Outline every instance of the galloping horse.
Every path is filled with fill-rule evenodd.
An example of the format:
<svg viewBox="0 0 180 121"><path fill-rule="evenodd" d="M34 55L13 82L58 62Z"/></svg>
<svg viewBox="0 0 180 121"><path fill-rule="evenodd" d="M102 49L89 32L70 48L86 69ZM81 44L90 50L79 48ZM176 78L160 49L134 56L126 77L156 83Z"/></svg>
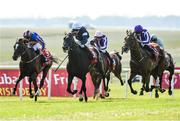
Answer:
<svg viewBox="0 0 180 121"><path fill-rule="evenodd" d="M28 48L27 44L28 40L24 38L21 38L15 43L14 48L14 53L12 57L15 61L19 58L17 57L21 57L21 60L19 64L20 71L20 75L16 82L15 87L13 89L13 94L14 96L17 88L18 83L26 76L30 77L29 78L29 86L30 98L34 98L33 97L31 86L31 82L33 82L35 90L35 101L37 101L37 96L44 83L44 80L48 72L48 71L52 65L53 62L58 63L57 61L58 60L53 57L51 57L51 59L49 63L44 66L43 65L44 62L43 61L41 54L36 54L32 48ZM39 90L36 81L36 79L38 75L41 71L43 71L43 75L41 81L40 80L40 85Z"/></svg>
<svg viewBox="0 0 180 121"><path fill-rule="evenodd" d="M70 86L71 88L72 81L75 76L81 79L82 80L82 84L81 89L79 93L80 94L79 101L83 101L82 91L84 92L84 96L86 103L88 99L86 93L86 75L89 71L89 67L91 63L91 57L90 52L86 51L86 50L81 48L75 41L73 37L72 33L67 33L69 34L65 34L63 45L63 47L62 47L64 52L68 51L68 62L66 67L68 74L68 81L67 92L71 93L73 96L76 92L77 94L77 90L73 90L72 92Z"/></svg>
<svg viewBox="0 0 180 121"><path fill-rule="evenodd" d="M143 84L141 90L140 95L144 95L143 94L144 89L147 93L149 90L149 83L151 72L155 70L156 68L157 75L160 75L162 71L162 67L159 66L162 65L163 61L162 54L163 54L162 50L159 49L159 46L157 46L157 50L159 50L160 55L156 58L158 59L152 59L150 56L149 52L148 52L142 48L141 48L140 44L136 38L136 35L130 31L127 31L127 36L125 37L124 46L122 48L122 53L127 51L130 50L130 69L131 67L130 78L128 79L128 83L130 87L131 91L131 93L136 94L137 94L137 91L132 88L132 81L131 81L136 75L140 75L142 76L142 80Z"/></svg>
<svg viewBox="0 0 180 121"><path fill-rule="evenodd" d="M119 52L114 52L110 53L111 58L114 60L116 65L115 64L115 69L113 70L110 68L109 67L110 71L114 74L114 76L118 78L122 86L124 85L124 83L121 77L121 73L122 69L121 60L122 58L119 54ZM108 91L110 91L108 84L109 85L110 78L110 74L109 72L107 76L106 74L106 77L107 81L106 82L104 78L104 84L105 96L108 97L109 95Z"/></svg>
<svg viewBox="0 0 180 121"><path fill-rule="evenodd" d="M73 94L77 93L77 90L73 90L72 92L70 86L71 88L72 81L75 76L81 79L82 80L82 84L81 89L79 93L80 94L79 101L83 101L82 92L83 90L84 94L85 101L87 101L86 88L86 75L89 71L94 85L94 96L95 98L99 91L99 86L101 82L101 79L104 79L106 74L109 73L110 73L109 66L103 66L105 65L109 65L107 59L105 59L105 54L101 55L100 60L103 62L99 62L96 64L92 64L91 62L92 56L91 52L81 48L75 41L72 34L70 33L69 33L65 35L62 49L63 47L64 52L68 51L68 56L69 56L67 65L68 79L68 83L67 92ZM96 52L97 56L101 53Z"/></svg>
<svg viewBox="0 0 180 121"><path fill-rule="evenodd" d="M162 89L162 79L164 70L165 70L169 71L170 75L169 73L169 92L168 90L169 95L172 95L172 90L171 89L172 87L171 86L172 76L174 75L174 71L175 67L174 66L174 62L172 57L171 54L165 51L165 57L167 64L164 63L165 66L162 67L164 67L162 72L159 77L159 84L158 85L160 86L159 91L162 93L166 92L165 91L165 89ZM159 97L158 90L156 86L155 84L155 86L151 86L151 91L155 88L156 89L155 92L155 97L158 98ZM153 72L152 74L155 79L157 79L157 75L155 73L157 72Z"/></svg>

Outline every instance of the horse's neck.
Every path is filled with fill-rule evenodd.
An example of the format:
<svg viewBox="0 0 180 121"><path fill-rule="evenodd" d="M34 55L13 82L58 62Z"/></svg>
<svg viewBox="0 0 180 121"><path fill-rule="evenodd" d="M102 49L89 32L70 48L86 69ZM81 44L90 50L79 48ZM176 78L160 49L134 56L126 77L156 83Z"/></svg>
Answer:
<svg viewBox="0 0 180 121"><path fill-rule="evenodd" d="M30 49L31 48L27 48L25 53L21 56L21 60L24 62L29 61L35 57L36 55L37 54Z"/></svg>
<svg viewBox="0 0 180 121"><path fill-rule="evenodd" d="M74 48L68 52L69 58L69 62L74 64L81 63L81 61L85 59L88 54L87 52L87 54L83 54L83 52L84 50L79 47L75 47L77 48Z"/></svg>
<svg viewBox="0 0 180 121"><path fill-rule="evenodd" d="M140 61L142 58L142 54L143 56L141 48L138 42L136 42L134 47L132 47L134 48L130 50L131 55L131 59L136 59L134 60ZM136 40L135 39L135 41L136 41Z"/></svg>

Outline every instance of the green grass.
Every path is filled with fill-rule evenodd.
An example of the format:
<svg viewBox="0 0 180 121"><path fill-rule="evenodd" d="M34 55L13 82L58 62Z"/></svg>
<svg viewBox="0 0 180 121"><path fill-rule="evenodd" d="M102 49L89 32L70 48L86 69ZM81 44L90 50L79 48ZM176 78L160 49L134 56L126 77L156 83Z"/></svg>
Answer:
<svg viewBox="0 0 180 121"><path fill-rule="evenodd" d="M124 98L124 87L114 83L110 85L111 88L110 97L106 99L100 99L96 101L91 97L89 98L87 103L83 102L79 102L77 98L69 97L71 98L54 97L50 100L46 97L39 97L37 103L28 97L23 97L23 101L19 101L19 97L0 97L0 120L102 120L143 120L168 120L166 121L175 120L180 120L180 90L175 90L174 97L168 96L167 92L160 94L160 99L154 99L154 94L152 99L147 92L144 97L142 96L129 94L128 99ZM139 84L135 84L135 89L140 89Z"/></svg>
<svg viewBox="0 0 180 121"><path fill-rule="evenodd" d="M0 28L0 65L16 65L19 63L12 60L13 48L13 46L15 42L17 37L22 37L23 32L27 29L29 29L33 31L35 31L41 35L45 41L47 46L46 46L53 54L57 56L61 59L63 59L66 55L62 50L62 46L64 34L65 30L66 32L70 31L70 30L63 28ZM154 33L158 36L164 40L164 45L166 50L171 53L175 61L177 66L180 66L180 31L175 31L155 30L151 30L150 33ZM121 51L121 48L123 44L124 38L126 35L126 31L125 29L111 28L98 28L98 29L103 31L107 36L109 38L108 51L112 51L114 50ZM125 67L129 66L129 54L124 54L123 57L122 61L123 67ZM91 38L94 34L95 30L89 30Z"/></svg>

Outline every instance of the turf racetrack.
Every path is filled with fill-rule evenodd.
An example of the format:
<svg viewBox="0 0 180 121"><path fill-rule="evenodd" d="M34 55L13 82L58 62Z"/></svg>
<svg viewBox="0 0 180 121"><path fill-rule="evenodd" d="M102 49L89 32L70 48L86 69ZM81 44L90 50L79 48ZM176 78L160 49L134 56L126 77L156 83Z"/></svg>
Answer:
<svg viewBox="0 0 180 121"><path fill-rule="evenodd" d="M148 93L143 96L129 94L127 99L124 98L124 88L118 83L110 84L111 90L109 98L103 99L94 100L92 97L88 98L88 103L78 101L78 98L69 97L69 98L56 97L52 97L49 101L47 97L39 97L37 102L36 102L28 97L24 97L22 102L19 99L19 97L0 97L0 120L35 120L39 121L44 120L42 121L61 120L97 120L101 121L112 120L165 120L169 121L174 120L180 121L180 90L175 90L174 98L167 95L167 90L164 94L160 94L160 99L155 99L154 96L151 98ZM140 89L140 83L135 84L135 89Z"/></svg>

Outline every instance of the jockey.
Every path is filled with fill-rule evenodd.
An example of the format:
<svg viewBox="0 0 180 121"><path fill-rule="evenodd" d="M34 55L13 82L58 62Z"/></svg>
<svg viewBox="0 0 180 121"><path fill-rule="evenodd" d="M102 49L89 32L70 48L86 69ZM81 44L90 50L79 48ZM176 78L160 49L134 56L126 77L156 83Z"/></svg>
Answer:
<svg viewBox="0 0 180 121"><path fill-rule="evenodd" d="M43 39L35 32L32 32L28 30L24 32L23 37L29 40L30 47L31 45L33 49L37 54L40 54L45 48L45 43ZM42 53L43 57L43 59L46 63L47 62L47 58L45 57L44 53Z"/></svg>
<svg viewBox="0 0 180 121"><path fill-rule="evenodd" d="M152 34L151 36L151 40L150 41L158 44L162 50L163 48L164 50L164 46L162 40L158 38L155 34Z"/></svg>
<svg viewBox="0 0 180 121"><path fill-rule="evenodd" d="M107 49L107 46L108 40L106 36L107 35L105 35L101 32L100 31L96 31L94 35L94 39L90 41L92 42L90 43L94 43L94 44L97 48L97 49L103 53L109 58L111 65L111 66L114 71L115 67L115 62L110 56L106 49Z"/></svg>
<svg viewBox="0 0 180 121"><path fill-rule="evenodd" d="M71 32L74 37L75 35L75 38L79 41L76 41L79 46L84 49L91 53L92 57L91 60L92 58L92 63L97 63L97 59L95 53L91 51L90 50L87 46L86 44L87 44L89 36L89 34L85 27L81 26L79 23L75 23L72 25L72 29Z"/></svg>
<svg viewBox="0 0 180 121"><path fill-rule="evenodd" d="M77 43L79 44L81 48L84 48L86 43L88 42L89 34L85 27L82 26L78 23L74 23L72 26L72 31L71 32L75 37L78 41Z"/></svg>
<svg viewBox="0 0 180 121"><path fill-rule="evenodd" d="M134 29L134 33L136 34L137 39L141 44L142 47L146 49L152 53L154 53L152 54L156 57L157 54L155 50L151 48L149 44L150 44L150 36L149 32L140 25L136 25Z"/></svg>

